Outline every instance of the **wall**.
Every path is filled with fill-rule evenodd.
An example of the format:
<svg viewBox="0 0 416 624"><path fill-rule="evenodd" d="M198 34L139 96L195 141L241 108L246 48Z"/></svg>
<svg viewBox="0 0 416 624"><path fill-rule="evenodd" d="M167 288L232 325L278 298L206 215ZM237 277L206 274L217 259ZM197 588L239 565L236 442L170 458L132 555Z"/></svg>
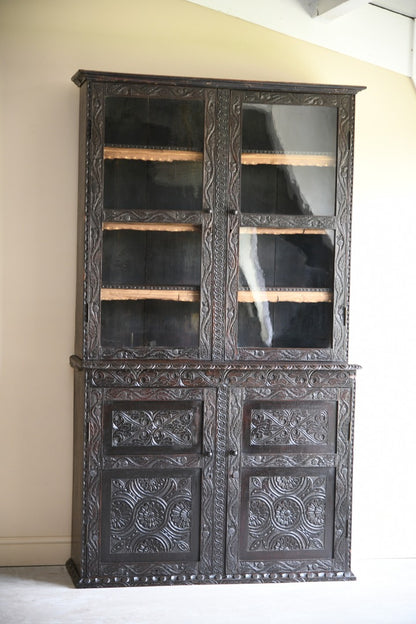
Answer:
<svg viewBox="0 0 416 624"><path fill-rule="evenodd" d="M357 95L350 361L364 365L358 377L353 547L354 557L416 557L416 540L413 528L416 507L411 470L416 428L411 393L415 339L411 292L414 281L414 172L416 168L416 94L409 78L179 0L58 0L3 0L0 6L1 18L0 49L2 85L1 170L2 214L1 267L1 434L2 512L0 518L0 563L5 564L63 563L69 553L72 453L72 374L67 360L73 349L76 233L78 90L69 79L78 68L126 72L285 81L367 85L367 90Z"/></svg>

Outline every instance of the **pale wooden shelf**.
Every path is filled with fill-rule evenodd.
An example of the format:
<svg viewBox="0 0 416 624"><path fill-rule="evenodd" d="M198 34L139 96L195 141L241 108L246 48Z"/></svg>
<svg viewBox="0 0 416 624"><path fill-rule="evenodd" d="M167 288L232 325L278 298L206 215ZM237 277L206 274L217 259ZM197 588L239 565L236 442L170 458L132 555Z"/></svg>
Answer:
<svg viewBox="0 0 416 624"><path fill-rule="evenodd" d="M155 231L180 232L191 232L200 231L200 225L173 223L155 223L125 222L103 222L103 230L111 231L116 230Z"/></svg>
<svg viewBox="0 0 416 624"><path fill-rule="evenodd" d="M183 289L179 290L173 289L140 289L118 288L101 288L101 301L110 301L145 300L152 299L170 301L193 302L198 302L200 298L199 291ZM332 302L332 293L327 291L283 291L279 290L271 291L247 291L238 291L238 301L242 303L251 303L261 301L266 301L274 303L279 302L312 303Z"/></svg>
<svg viewBox="0 0 416 624"><path fill-rule="evenodd" d="M274 302L272 303L281 302L312 303L328 302L332 302L332 293L327 291L238 291L238 301L242 303L249 303L263 301Z"/></svg>
<svg viewBox="0 0 416 624"><path fill-rule="evenodd" d="M292 235L296 234L317 235L323 235L327 234L327 231L323 229L290 228L281 228L263 227L242 226L240 229L240 234L253 234L276 235Z"/></svg>
<svg viewBox="0 0 416 624"><path fill-rule="evenodd" d="M111 288L101 288L101 301L112 301L143 300L153 299L170 301L193 302L198 302L200 298L199 291L182 289L183 290L155 289L145 289Z"/></svg>
<svg viewBox="0 0 416 624"><path fill-rule="evenodd" d="M258 165L262 164L271 165L283 165L304 166L327 167L331 167L335 166L335 157L327 154L292 154L288 153L284 154L262 153L243 153L241 157L241 163L244 165Z"/></svg>
<svg viewBox="0 0 416 624"><path fill-rule="evenodd" d="M197 162L202 162L203 158L203 153L198 151L182 150L155 149L143 148L111 147L107 145L104 149L104 159L116 159L139 160L147 161L170 162L178 161Z"/></svg>

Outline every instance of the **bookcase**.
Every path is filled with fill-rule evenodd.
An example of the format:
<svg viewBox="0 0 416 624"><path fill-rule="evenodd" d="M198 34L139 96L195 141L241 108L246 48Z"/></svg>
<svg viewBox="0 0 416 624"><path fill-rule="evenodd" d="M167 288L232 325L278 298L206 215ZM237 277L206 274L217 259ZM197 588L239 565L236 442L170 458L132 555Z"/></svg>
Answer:
<svg viewBox="0 0 416 624"><path fill-rule="evenodd" d="M77 587L211 583L353 580L350 564L351 503L354 390L357 366L348 363L349 268L355 95L362 87L247 82L107 73L79 70L72 80L81 88L78 265L75 353L71 358L75 378L74 467L72 554L67 566Z"/></svg>

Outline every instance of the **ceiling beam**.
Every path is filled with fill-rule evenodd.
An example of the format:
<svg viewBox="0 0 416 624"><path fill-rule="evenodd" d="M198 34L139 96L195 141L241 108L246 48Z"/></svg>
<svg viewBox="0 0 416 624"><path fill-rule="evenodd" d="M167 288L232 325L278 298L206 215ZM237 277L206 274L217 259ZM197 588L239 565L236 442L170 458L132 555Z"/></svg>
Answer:
<svg viewBox="0 0 416 624"><path fill-rule="evenodd" d="M314 0L313 17L319 18L328 21L341 17L352 11L369 3L369 0Z"/></svg>

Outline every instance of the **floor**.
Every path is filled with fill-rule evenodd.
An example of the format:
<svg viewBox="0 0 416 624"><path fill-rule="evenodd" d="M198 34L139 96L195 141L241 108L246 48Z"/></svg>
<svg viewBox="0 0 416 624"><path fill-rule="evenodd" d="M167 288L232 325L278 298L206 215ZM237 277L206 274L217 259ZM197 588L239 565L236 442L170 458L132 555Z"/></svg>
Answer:
<svg viewBox="0 0 416 624"><path fill-rule="evenodd" d="M389 560L365 560L356 562L353 568L358 580L354 582L333 582L271 585L186 586L151 588L74 589L64 566L0 568L0 624L113 624L166 624L208 624L244 624L259 621L263 624L345 624L416 624L416 559Z"/></svg>

